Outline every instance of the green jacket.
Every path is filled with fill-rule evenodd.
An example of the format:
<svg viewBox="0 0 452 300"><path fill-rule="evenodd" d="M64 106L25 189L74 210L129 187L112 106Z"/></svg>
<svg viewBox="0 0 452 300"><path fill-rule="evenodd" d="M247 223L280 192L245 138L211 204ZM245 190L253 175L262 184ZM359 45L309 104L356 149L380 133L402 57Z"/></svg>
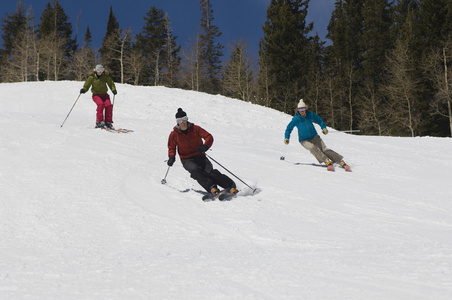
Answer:
<svg viewBox="0 0 452 300"><path fill-rule="evenodd" d="M91 92L92 90L93 95L98 95L107 94L108 90L107 85L109 86L111 91L115 91L117 89L116 88L112 79L110 76L104 73L99 77L97 77L97 74L92 74L86 81L83 87L84 91L88 91L91 86L92 86Z"/></svg>

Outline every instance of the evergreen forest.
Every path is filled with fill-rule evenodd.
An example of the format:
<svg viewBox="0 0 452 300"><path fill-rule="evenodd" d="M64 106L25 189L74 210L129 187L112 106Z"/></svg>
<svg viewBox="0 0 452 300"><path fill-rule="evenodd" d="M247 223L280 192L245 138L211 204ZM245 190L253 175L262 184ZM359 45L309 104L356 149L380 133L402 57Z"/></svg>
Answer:
<svg viewBox="0 0 452 300"><path fill-rule="evenodd" d="M243 40L230 41L228 57L225 56L225 46L217 41L223 32L215 23L215 10L211 0L200 0L199 35L188 45L182 48L174 34L168 13L152 5L142 17L146 22L140 32L134 33L128 28L121 27L111 6L106 30L100 49L93 48L90 27L86 28L82 45L78 44L68 17L58 0L49 1L38 20L34 17L32 9L19 0L15 11L4 13L0 21L3 44L0 49L0 82L12 82L73 80L84 81L98 63L102 64L115 82L136 85L165 86L223 95L275 109L293 115L300 97L304 99L309 109L321 116L327 125L339 130L358 132L366 135L451 137L452 126L452 0L336 0L327 29L328 43L312 32L314 24L306 21L310 0L271 0L268 6L257 58L249 54L247 42Z"/></svg>

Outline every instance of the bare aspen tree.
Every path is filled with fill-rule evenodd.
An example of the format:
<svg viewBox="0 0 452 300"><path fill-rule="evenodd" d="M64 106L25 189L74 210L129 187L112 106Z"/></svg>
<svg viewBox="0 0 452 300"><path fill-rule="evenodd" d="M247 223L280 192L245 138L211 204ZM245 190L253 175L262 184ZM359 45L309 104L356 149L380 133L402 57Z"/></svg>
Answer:
<svg viewBox="0 0 452 300"><path fill-rule="evenodd" d="M351 62L346 70L348 72L346 73L347 85L348 89L347 90L347 101L349 112L349 130L353 130L353 123L354 103L354 96L355 92L354 87L355 76L356 72L353 67Z"/></svg>
<svg viewBox="0 0 452 300"><path fill-rule="evenodd" d="M272 103L271 102L273 97L275 97L276 92L269 87L274 83L274 75L270 75L269 66L267 62L265 57L261 56L259 60L259 67L258 86L258 90L257 103L267 107L270 107Z"/></svg>
<svg viewBox="0 0 452 300"><path fill-rule="evenodd" d="M326 72L325 81L325 89L328 91L326 92L327 98L326 96L327 101L326 101L328 109L326 109L330 111L330 123L331 127L335 128L335 106L336 100L338 97L338 90L336 86L335 85L336 81L331 70L330 71Z"/></svg>
<svg viewBox="0 0 452 300"><path fill-rule="evenodd" d="M248 48L246 42L242 41L237 41L234 45L230 45L231 51L231 55L225 66L223 76L223 87L226 93L226 94L245 101L250 101L252 97L253 86L254 80L252 70L252 60L248 53Z"/></svg>
<svg viewBox="0 0 452 300"><path fill-rule="evenodd" d="M175 42L176 37L173 37L172 30L169 17L167 13L165 13L165 34L164 55L165 59L163 61L165 65L161 72L162 81L164 85L171 87L177 86L177 77L181 60L177 53L180 51L180 46L177 46Z"/></svg>
<svg viewBox="0 0 452 300"><path fill-rule="evenodd" d="M126 56L125 60L126 70L125 75L126 73L126 82L130 82L134 84L134 85L138 85L140 81L141 77L141 76L145 70L145 68L147 61L146 57L142 54L140 50L133 48L130 53L130 55Z"/></svg>
<svg viewBox="0 0 452 300"><path fill-rule="evenodd" d="M34 80L36 80L36 76L34 76L35 55L34 48L37 42L36 33L35 35L33 20L34 22L33 12L30 6L27 12L26 21L27 23L19 28L15 37L12 41L11 53L4 58L4 63L1 67L1 73L4 81L9 82L24 82Z"/></svg>
<svg viewBox="0 0 452 300"><path fill-rule="evenodd" d="M26 65L27 55L26 42L18 36L13 44L11 52L5 60L3 65L1 69L2 78L4 82L22 82L27 81L27 76Z"/></svg>
<svg viewBox="0 0 452 300"><path fill-rule="evenodd" d="M38 53L40 53L40 57L43 67L42 68L46 75L45 79L49 80L53 80L57 81L62 73L62 68L64 61L64 47L66 44L66 39L57 35L56 31L54 34L48 35L40 39Z"/></svg>
<svg viewBox="0 0 452 300"><path fill-rule="evenodd" d="M71 70L74 75L75 80L81 81L86 79L86 77L92 70L96 62L96 57L93 50L88 46L84 45L78 50L74 54L72 60L71 66Z"/></svg>
<svg viewBox="0 0 452 300"><path fill-rule="evenodd" d="M452 68L450 68L452 60L452 35L450 35L448 39L444 42L444 46L436 51L432 51L427 57L424 62L424 66L425 72L431 81L436 90L435 99L432 101L431 106L434 115L439 115L449 119L450 133L452 137Z"/></svg>
<svg viewBox="0 0 452 300"><path fill-rule="evenodd" d="M389 134L389 130L383 126L391 112L387 110L387 105L383 95L377 91L367 83L365 87L362 87L366 90L362 93L362 97L360 103L361 107L359 124L360 122L360 129L372 134L376 132L380 136L384 134Z"/></svg>
<svg viewBox="0 0 452 300"><path fill-rule="evenodd" d="M199 57L199 38L197 35L188 45L186 48L182 50L182 75L183 85L187 86L190 90L199 91L200 85L200 73L201 71Z"/></svg>
<svg viewBox="0 0 452 300"><path fill-rule="evenodd" d="M154 86L157 86L160 81L160 64L159 66L160 60L160 54L162 50L163 49L158 48L154 50L154 54L152 57L154 60L154 70L153 74L154 80Z"/></svg>
<svg viewBox="0 0 452 300"><path fill-rule="evenodd" d="M4 64L1 70L3 81L8 82L24 82L29 81L32 71L33 53L29 43L31 38L29 31L24 31L17 34L16 38L13 43L13 47L10 54L5 60Z"/></svg>
<svg viewBox="0 0 452 300"><path fill-rule="evenodd" d="M386 121L386 125L391 127L391 131L396 134L404 134L403 128L408 129L410 136L415 137L415 129L420 121L420 116L415 112L414 105L416 98L418 81L414 76L414 68L411 61L406 43L401 40L397 40L395 49L387 55L388 58L386 71L388 75L388 79L387 83L384 87L388 100L388 108L387 112L391 114L392 123Z"/></svg>
<svg viewBox="0 0 452 300"><path fill-rule="evenodd" d="M40 50L40 42L38 39L34 24L32 22L31 30L32 28L31 34L32 36L30 46L31 46L31 50L33 53L33 63L34 77L36 81L40 80L39 76L40 70L41 57ZM31 19L34 20L34 18Z"/></svg>
<svg viewBox="0 0 452 300"><path fill-rule="evenodd" d="M117 34L111 34L106 37L103 44L104 52L105 53L101 60L105 61L118 61L120 68L120 82L124 84L124 68L125 58L128 54L129 50L129 46L131 41L131 29L129 28L124 31L123 29L118 30Z"/></svg>
<svg viewBox="0 0 452 300"><path fill-rule="evenodd" d="M308 92L308 95L309 99L313 99L311 101L314 108L312 110L317 114L319 114L319 108L321 100L322 91L322 87L324 83L322 77L320 70L315 71L310 79L311 89L309 94Z"/></svg>

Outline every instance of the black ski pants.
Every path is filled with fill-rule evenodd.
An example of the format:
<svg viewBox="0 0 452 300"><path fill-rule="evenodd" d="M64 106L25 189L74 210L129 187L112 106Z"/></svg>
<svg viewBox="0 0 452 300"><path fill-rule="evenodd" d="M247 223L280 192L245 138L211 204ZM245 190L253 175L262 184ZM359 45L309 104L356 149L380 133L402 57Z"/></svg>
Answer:
<svg viewBox="0 0 452 300"><path fill-rule="evenodd" d="M225 189L236 188L235 182L227 176L220 173L217 169L213 169L212 163L208 160L206 156L202 155L198 155L187 159L184 159L182 163L184 168L190 173L191 177L197 181L206 191L210 193L212 186L217 185Z"/></svg>

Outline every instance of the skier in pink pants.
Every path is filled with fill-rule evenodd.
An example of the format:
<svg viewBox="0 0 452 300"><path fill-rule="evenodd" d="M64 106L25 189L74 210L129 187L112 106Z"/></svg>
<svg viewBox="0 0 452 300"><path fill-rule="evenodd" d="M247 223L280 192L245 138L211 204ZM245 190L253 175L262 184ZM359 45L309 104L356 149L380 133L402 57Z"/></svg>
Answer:
<svg viewBox="0 0 452 300"><path fill-rule="evenodd" d="M93 74L89 76L80 92L82 95L92 86L91 90L93 94L92 99L96 103L97 107L96 118L96 128L105 128L114 129L113 124L113 106L111 102L110 97L108 93L108 86L114 95L116 95L117 91L114 83L112 79L109 75L105 73L102 65L97 65ZM105 111L105 117L103 116Z"/></svg>

